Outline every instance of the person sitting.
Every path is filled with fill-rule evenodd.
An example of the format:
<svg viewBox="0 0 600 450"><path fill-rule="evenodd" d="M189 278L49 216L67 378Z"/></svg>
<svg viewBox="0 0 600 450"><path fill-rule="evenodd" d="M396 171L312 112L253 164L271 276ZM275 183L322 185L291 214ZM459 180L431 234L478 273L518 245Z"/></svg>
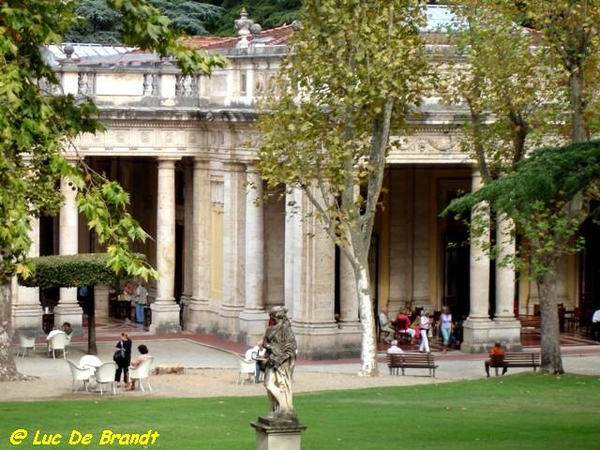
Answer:
<svg viewBox="0 0 600 450"><path fill-rule="evenodd" d="M398 346L398 341L396 340L392 340L391 343L390 347L386 350L386 352L388 355L393 354L402 354L405 352L399 347Z"/></svg>
<svg viewBox="0 0 600 450"><path fill-rule="evenodd" d="M398 334L403 333L410 335L410 343L413 344L416 333L416 330L413 328L411 328L411 321L408 315L402 310L397 316L396 321L396 331Z"/></svg>
<svg viewBox="0 0 600 450"><path fill-rule="evenodd" d="M67 335L67 343L70 343L72 335L73 335L73 329L70 323L68 322L64 322L61 328Z"/></svg>
<svg viewBox="0 0 600 450"><path fill-rule="evenodd" d="M130 363L130 367L135 368L139 366L143 361L151 359L151 356L148 349L146 345L141 344L137 347L140 354L138 358ZM136 379L131 379L129 383L126 387L126 390L131 390L131 391L135 390L135 385Z"/></svg>
<svg viewBox="0 0 600 450"><path fill-rule="evenodd" d="M245 357L248 360L252 360L256 361L255 376L255 383L260 383L261 374L264 374L266 367L266 355L267 349L263 345L263 341L259 340L255 346L250 349L246 352Z"/></svg>
<svg viewBox="0 0 600 450"><path fill-rule="evenodd" d="M389 344L395 337L395 330L391 323L389 319L388 312L389 312L387 307L383 307L379 314L379 324L381 332L384 333L384 341Z"/></svg>
<svg viewBox="0 0 600 450"><path fill-rule="evenodd" d="M60 326L55 326L49 333L46 337L46 340L49 341L56 335L58 334L65 333Z"/></svg>
<svg viewBox="0 0 600 450"><path fill-rule="evenodd" d="M51 338L57 334L64 333L67 335L67 343L69 343L73 332L73 328L69 322L64 322L62 326L61 327L55 326L46 337L46 340L50 342Z"/></svg>
<svg viewBox="0 0 600 450"><path fill-rule="evenodd" d="M494 346L489 351L489 358L484 362L486 375L489 378L490 376L489 372L492 361L492 357L496 355L503 357L505 355L505 351L502 347L500 342L495 342ZM504 375L507 371L507 367L504 365L502 375Z"/></svg>
<svg viewBox="0 0 600 450"><path fill-rule="evenodd" d="M594 312L594 313L592 317L592 336L595 340L600 341L600 309L599 309Z"/></svg>

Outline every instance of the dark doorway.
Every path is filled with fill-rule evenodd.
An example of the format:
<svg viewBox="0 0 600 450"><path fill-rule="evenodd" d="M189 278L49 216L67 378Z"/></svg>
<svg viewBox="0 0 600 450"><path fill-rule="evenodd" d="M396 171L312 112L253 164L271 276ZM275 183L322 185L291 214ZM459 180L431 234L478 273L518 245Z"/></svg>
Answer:
<svg viewBox="0 0 600 450"><path fill-rule="evenodd" d="M452 213L444 217L442 226L443 282L443 305L448 306L454 317L458 320L464 316L468 316L470 312L470 256L469 233L467 224L461 220L457 220ZM451 201L467 192L469 180L453 179L455 180L444 180L441 186L443 196L442 201L443 206L448 205Z"/></svg>
<svg viewBox="0 0 600 450"><path fill-rule="evenodd" d="M580 275L580 304L575 306L580 308L580 318L582 323L590 323L592 314L595 310L600 308L600 260L598 256L600 253L600 225L596 223L592 219L588 219L582 226L582 233L585 239L585 245L583 250L580 254L580 264L581 268Z"/></svg>
<svg viewBox="0 0 600 450"><path fill-rule="evenodd" d="M443 303L450 308L454 316L458 318L462 317L463 315L468 316L470 309L470 249L467 243L468 235L466 231L455 230L453 231L447 231L444 235L444 261L443 286L444 292Z"/></svg>

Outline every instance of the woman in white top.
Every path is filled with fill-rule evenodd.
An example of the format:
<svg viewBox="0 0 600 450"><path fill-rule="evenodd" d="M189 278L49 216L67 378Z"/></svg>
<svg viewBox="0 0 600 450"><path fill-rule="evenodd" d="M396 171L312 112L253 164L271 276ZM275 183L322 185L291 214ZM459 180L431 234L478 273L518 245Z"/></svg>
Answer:
<svg viewBox="0 0 600 450"><path fill-rule="evenodd" d="M430 353L430 349L428 339L428 333L431 323L429 318L425 310L422 309L420 319L420 331L421 341L419 351L420 352Z"/></svg>
<svg viewBox="0 0 600 450"><path fill-rule="evenodd" d="M453 324L452 323L452 316L448 307L442 307L442 313L440 316L440 328L443 344L443 353L447 353L448 344L449 342Z"/></svg>

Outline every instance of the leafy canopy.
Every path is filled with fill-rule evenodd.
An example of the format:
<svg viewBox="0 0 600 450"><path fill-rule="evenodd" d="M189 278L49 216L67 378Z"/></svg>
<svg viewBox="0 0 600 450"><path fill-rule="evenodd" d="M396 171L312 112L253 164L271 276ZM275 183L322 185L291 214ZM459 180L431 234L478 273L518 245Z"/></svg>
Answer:
<svg viewBox="0 0 600 450"><path fill-rule="evenodd" d="M62 177L70 180L71 188L78 191L77 200L79 209L85 216L91 229L95 231L100 242L106 246L109 257L108 266L113 272L146 278L159 276L156 271L130 249L131 242L144 240L149 237L127 211L129 197L120 186L91 171L82 160L68 161L64 150L69 148L76 154L71 140L80 133L102 131L104 126L98 121L98 111L92 99L60 94L60 83L53 70L44 58L42 50L44 45L61 43L62 36L77 23L76 0L31 0L25 3L19 0L5 0L0 7L0 284L5 283L16 273L25 278L31 272L25 260L31 244L29 234L32 216L57 215L64 200L58 185ZM169 26L169 22L156 8L144 1L107 0L107 4L122 15L126 24L123 31L125 43L158 52L162 56L176 58L183 73L209 73L212 67L225 64L223 58L187 49Z"/></svg>
<svg viewBox="0 0 600 450"><path fill-rule="evenodd" d="M581 199L598 199L600 195L600 141L589 141L562 147L547 147L536 150L532 155L518 164L515 172L495 180L478 190L452 201L442 214L456 213L460 216L468 213L482 202L487 202L493 210L505 213L514 220L532 250L523 254L530 257L532 275L536 276L548 272L553 266L548 261L561 255L579 250L581 242L578 240L573 243L569 240L576 235L582 220L580 216L571 214L568 204L582 192ZM587 206L580 209L587 214Z"/></svg>
<svg viewBox="0 0 600 450"><path fill-rule="evenodd" d="M75 26L66 33L65 40L72 42L80 42L110 44L123 44L124 15L110 7L107 0L80 0L76 8L77 13L81 18ZM225 11L218 6L191 0L150 0L149 3L156 8L170 20L172 28L178 32L188 35L203 35L208 33L204 23L209 20L215 20Z"/></svg>

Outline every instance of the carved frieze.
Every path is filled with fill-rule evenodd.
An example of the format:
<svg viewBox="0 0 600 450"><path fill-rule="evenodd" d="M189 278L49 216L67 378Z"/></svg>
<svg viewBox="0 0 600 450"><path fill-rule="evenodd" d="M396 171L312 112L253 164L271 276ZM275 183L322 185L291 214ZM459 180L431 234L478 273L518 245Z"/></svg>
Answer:
<svg viewBox="0 0 600 450"><path fill-rule="evenodd" d="M397 137L393 139L394 145L388 157L388 163L425 162L434 162L438 160L441 162L448 162L463 163L467 162L467 155L461 151L461 146L458 138L452 131L443 131L435 132L420 130L413 135Z"/></svg>

